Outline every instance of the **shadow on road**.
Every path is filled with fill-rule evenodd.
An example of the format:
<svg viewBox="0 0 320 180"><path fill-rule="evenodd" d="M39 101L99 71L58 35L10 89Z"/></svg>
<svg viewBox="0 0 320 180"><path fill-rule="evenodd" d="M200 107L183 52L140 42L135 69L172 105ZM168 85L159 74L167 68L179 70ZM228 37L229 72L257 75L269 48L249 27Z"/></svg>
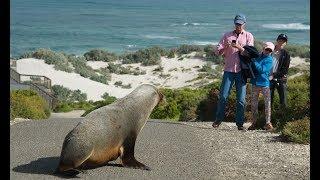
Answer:
<svg viewBox="0 0 320 180"><path fill-rule="evenodd" d="M20 165L12 169L13 171L23 173L40 174L53 175L53 173L58 165L59 161L59 157L46 157L44 158L40 158L34 161L32 161L28 164Z"/></svg>
<svg viewBox="0 0 320 180"><path fill-rule="evenodd" d="M62 177L65 177L54 173L58 165L60 157L46 157L44 158L40 158L27 164L17 166L12 169L15 172L25 173L34 174L39 174L50 175ZM88 170L97 168L105 166L120 167L124 167L120 164L112 163L107 163L107 164L96 167L92 167L82 168L84 170ZM66 175L65 178L68 178Z"/></svg>

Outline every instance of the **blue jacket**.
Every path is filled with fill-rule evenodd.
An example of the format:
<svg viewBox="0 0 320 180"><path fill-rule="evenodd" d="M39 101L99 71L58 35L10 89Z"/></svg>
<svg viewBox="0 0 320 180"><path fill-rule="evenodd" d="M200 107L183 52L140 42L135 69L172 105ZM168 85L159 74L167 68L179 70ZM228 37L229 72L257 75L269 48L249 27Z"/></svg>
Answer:
<svg viewBox="0 0 320 180"><path fill-rule="evenodd" d="M261 54L258 58L257 57L253 63L253 65L255 73L255 78L252 78L250 82L251 82L251 84L262 87L269 87L270 83L269 82L269 78L270 72L272 68L272 57L271 55L267 55Z"/></svg>

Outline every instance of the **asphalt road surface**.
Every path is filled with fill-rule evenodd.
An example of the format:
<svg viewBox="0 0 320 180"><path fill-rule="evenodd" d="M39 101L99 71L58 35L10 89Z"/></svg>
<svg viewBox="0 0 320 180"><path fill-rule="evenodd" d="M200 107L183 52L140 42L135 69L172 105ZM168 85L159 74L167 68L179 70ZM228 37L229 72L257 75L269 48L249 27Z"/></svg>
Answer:
<svg viewBox="0 0 320 180"><path fill-rule="evenodd" d="M83 179L291 179L310 179L310 146L282 142L277 138L278 134L261 131L238 131L233 123L224 123L217 129L210 128L211 122L178 124L168 123L157 120L149 120L138 136L135 149L135 158L150 167L151 171L136 169L125 168L120 165L119 159L110 163L102 167L87 170L76 177ZM68 118L54 117L52 118L38 121L34 120L17 123L10 126L10 179L62 179L63 177L54 176L52 173L57 166L63 141L66 135L82 118Z"/></svg>

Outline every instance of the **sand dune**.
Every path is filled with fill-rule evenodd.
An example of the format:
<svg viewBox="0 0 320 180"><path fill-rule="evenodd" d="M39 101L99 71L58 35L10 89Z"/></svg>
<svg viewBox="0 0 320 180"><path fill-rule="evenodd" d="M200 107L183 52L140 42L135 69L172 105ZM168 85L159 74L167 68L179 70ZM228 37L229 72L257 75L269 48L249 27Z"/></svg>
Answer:
<svg viewBox="0 0 320 180"><path fill-rule="evenodd" d="M88 100L102 100L101 95L107 92L112 96L119 98L123 97L132 91L133 89L142 84L147 83L153 84L159 87L164 87L177 88L191 85L195 82L185 82L187 81L196 78L198 73L196 68L193 67L197 66L201 67L207 63L203 60L195 58L186 58L183 60L177 60L177 58L167 59L169 58L161 57L161 65L163 68L163 74L170 74L170 77L163 78L159 78L160 72L155 73L153 70L159 67L158 65L152 66L141 66L140 63L134 64L128 64L123 66L139 67L142 70L146 71L146 75L132 75L124 74L122 75L112 74L112 79L108 85L85 78L76 73L69 73L62 71L58 71L53 68L53 65L49 65L44 62L44 60L32 58L20 59L17 62L17 71L22 74L41 75L48 77L52 80L52 85L61 85L72 90L76 90L78 89L87 94ZM88 62L88 65L96 69L107 66L107 62ZM122 81L123 85L131 84L131 88L129 89L114 86L115 81ZM212 65L213 69L216 65Z"/></svg>

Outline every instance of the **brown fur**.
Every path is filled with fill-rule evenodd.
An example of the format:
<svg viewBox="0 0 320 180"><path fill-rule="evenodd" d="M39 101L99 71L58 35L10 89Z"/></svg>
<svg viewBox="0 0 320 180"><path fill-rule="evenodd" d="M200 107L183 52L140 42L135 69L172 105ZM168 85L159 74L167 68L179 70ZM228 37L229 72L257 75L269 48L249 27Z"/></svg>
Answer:
<svg viewBox="0 0 320 180"><path fill-rule="evenodd" d="M134 152L135 142L138 134L145 124L154 107L161 101L164 100L164 96L158 89L151 85L141 85L128 95L107 106L102 107L93 111L86 116L84 120L77 125L73 130L69 132L64 141L61 154L58 170L60 172L81 168L98 167L106 164L120 157L123 166L127 167L144 169L148 170L149 168L135 159Z"/></svg>

